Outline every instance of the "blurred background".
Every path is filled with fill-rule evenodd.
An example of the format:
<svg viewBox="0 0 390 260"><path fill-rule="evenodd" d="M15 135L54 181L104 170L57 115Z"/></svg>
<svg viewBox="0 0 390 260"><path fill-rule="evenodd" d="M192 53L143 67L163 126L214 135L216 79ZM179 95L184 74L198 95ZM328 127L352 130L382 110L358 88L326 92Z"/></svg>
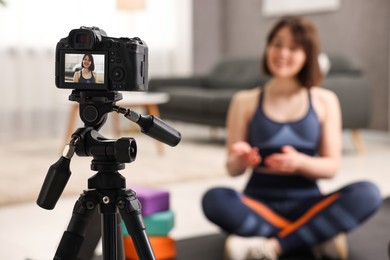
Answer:
<svg viewBox="0 0 390 260"><path fill-rule="evenodd" d="M209 73L215 64L226 58L245 57L261 57L269 29L282 14L305 14L317 25L323 53L346 57L348 61L359 69L359 80L364 77L364 86L368 88L367 105L351 101L352 112L359 113L359 106L369 107L369 121L362 132L367 150L359 154L351 143L349 134L344 140L344 154L340 174L334 180L321 182L322 188L327 191L358 179L370 179L379 185L384 196L390 196L390 178L387 161L390 156L390 77L390 0L382 0L163 0L0 0L0 225L1 259L50 259L68 219L76 197L86 186L85 182L90 175L89 164L91 158L79 158L72 163L73 175L64 193L73 196L60 201L55 212L47 212L36 206L35 201L48 167L58 159L63 142L73 102L67 101L71 90L57 89L54 82L55 46L60 39L66 37L71 30L84 26L96 26L102 28L111 37L141 37L149 46L149 79L164 77L184 77ZM168 123L183 133L183 141L175 148L167 147L163 156L157 153L155 143L140 134L139 156L136 163L126 169L131 184L160 186L171 192L172 207L177 214L173 238L182 238L219 231L202 216L199 202L206 189L221 184L239 188L244 185L246 176L239 179L228 178L224 169L225 155L223 128L210 134L209 127L173 121ZM346 96L363 95L355 91L350 91ZM387 242L380 247L387 252Z"/></svg>
<svg viewBox="0 0 390 260"><path fill-rule="evenodd" d="M149 76L179 75L192 73L192 0L167 0L163 1L155 0L109 0L63 1L39 0L35 1L27 0L4 0L0 6L0 91L1 95L0 110L0 140L31 138L47 136L57 136L63 134L70 105L68 98L70 91L57 89L54 82L55 45L62 38L67 37L70 30L85 26L96 26L102 28L111 37L139 37L147 43L149 48Z"/></svg>
<svg viewBox="0 0 390 260"><path fill-rule="evenodd" d="M282 12L276 15L271 6L267 6L270 1L254 0L237 1L233 0L87 0L80 1L74 0L61 1L57 0L2 0L0 6L0 91L1 95L0 110L0 141L12 138L29 138L43 136L57 136L62 134L69 108L67 98L69 91L56 89L54 82L54 59L55 46L59 39L67 36L70 30L83 26L97 26L104 29L110 37L139 37L145 40L149 47L149 78L160 76L180 76L205 73L222 58L240 56L261 56L268 30ZM371 103L369 128L387 132L389 128L389 74L390 2L386 0L333 0L328 2L328 7L316 10L296 10L301 14L305 14L313 20L318 27L323 51L342 53L359 64L369 82ZM305 6L304 0L299 0L292 7ZM279 11L283 9L283 0L279 3Z"/></svg>
<svg viewBox="0 0 390 260"><path fill-rule="evenodd" d="M322 49L326 53L340 53L359 63L368 79L372 98L371 107L370 128L387 131L389 127L389 68L390 2L386 0L375 0L371 1L357 0L321 1L283 1L249 0L245 1L225 0L216 0L212 1L202 0L194 0L193 5L193 45L194 69L195 73L206 71L209 65L224 56L238 56L261 55L265 44L265 38L269 29L278 17L274 15L267 15L264 6L269 2L273 2L277 9L283 8L283 3L290 2L291 7L304 6L311 2L324 2L330 3L330 8L316 11L297 11L297 13L304 14L314 21L319 31ZM204 46L207 41L207 48Z"/></svg>

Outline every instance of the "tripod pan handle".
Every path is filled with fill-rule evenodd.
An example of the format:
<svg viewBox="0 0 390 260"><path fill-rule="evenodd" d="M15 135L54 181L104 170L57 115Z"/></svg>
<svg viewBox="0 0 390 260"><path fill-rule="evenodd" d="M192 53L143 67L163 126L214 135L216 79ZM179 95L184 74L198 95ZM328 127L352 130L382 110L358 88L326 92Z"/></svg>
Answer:
<svg viewBox="0 0 390 260"><path fill-rule="evenodd" d="M68 159L63 156L61 156L59 160L49 168L48 172L46 176L39 195L37 200L37 204L42 208L50 210L54 208L66 185L69 179L71 174L70 169L70 159Z"/></svg>

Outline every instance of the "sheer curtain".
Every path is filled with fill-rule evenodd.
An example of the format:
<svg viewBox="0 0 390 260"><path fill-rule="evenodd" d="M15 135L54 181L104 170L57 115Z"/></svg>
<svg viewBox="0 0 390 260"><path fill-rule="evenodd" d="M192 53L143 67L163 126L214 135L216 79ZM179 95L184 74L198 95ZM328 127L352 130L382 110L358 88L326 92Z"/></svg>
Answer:
<svg viewBox="0 0 390 260"><path fill-rule="evenodd" d="M115 37L139 37L147 43L149 48L149 77L168 75L184 75L192 72L191 41L192 30L191 17L191 0L145 0L145 9L133 11L122 11L117 9L115 0L14 0L6 0L6 6L0 6L0 91L1 95L0 110L0 142L12 138L30 138L46 136L58 136L64 133L70 105L68 98L70 91L55 88L54 75L55 46L59 39L67 36L70 30L84 26L97 26L105 30L108 36Z"/></svg>

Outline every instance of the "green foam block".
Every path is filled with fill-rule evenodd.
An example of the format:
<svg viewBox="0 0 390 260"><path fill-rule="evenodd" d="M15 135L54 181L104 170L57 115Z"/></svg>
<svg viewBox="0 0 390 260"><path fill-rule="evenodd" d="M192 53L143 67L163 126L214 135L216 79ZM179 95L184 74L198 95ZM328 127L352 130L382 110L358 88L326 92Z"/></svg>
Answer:
<svg viewBox="0 0 390 260"><path fill-rule="evenodd" d="M174 226L174 213L171 209L166 211L158 212L148 216L144 217L143 216L144 223L146 227L146 231L147 235L154 236L167 236ZM125 236L129 235L127 230L123 222L122 221L123 231L123 235Z"/></svg>

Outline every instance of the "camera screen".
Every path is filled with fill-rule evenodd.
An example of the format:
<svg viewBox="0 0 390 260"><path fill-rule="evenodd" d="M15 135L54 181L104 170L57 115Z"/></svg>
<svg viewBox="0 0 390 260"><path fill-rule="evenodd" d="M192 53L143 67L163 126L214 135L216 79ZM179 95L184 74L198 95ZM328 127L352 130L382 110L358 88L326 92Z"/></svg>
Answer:
<svg viewBox="0 0 390 260"><path fill-rule="evenodd" d="M64 83L68 84L68 83L77 85L78 84L98 84L105 85L106 77L105 72L106 66L105 62L106 56L105 54L93 53L65 53L64 62Z"/></svg>

